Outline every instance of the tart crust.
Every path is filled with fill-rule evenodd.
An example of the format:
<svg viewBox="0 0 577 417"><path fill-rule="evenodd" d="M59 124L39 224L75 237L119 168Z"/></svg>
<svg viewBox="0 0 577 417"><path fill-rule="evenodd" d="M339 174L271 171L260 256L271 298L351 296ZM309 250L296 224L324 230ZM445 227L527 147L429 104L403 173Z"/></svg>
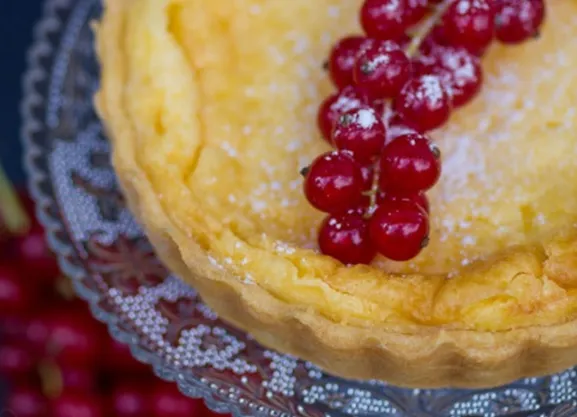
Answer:
<svg viewBox="0 0 577 417"><path fill-rule="evenodd" d="M314 136L301 156L309 158L327 148L316 135L306 109L330 90L306 65L262 63L259 47L234 44L232 34L260 33L265 39L267 25L294 37L287 25L292 23L318 41L303 38L283 47L303 59L318 59L343 30L357 30L351 17L361 0L292 0L289 7L286 1L228 0L209 6L203 0L107 0L104 18L97 26L97 47L102 66L102 85L95 102L111 139L115 168L129 206L145 229L160 258L183 279L195 287L204 299L221 317L248 332L266 346L309 360L331 373L349 378L380 379L406 387L485 387L503 384L518 378L554 373L577 363L577 230L577 200L567 196L577 195L577 163L551 164L560 155L574 154L575 92L568 90L537 114L544 122L536 125L486 108L514 106L522 114L531 114L520 102L497 99L488 105L488 95L454 116L452 123L463 129L492 131L474 115L489 111L489 126L519 130L525 125L532 126L524 159L539 158L531 171L510 169L510 176L525 175L528 182L510 190L511 201L490 205L495 222L503 222L513 230L502 235L485 213L464 215L460 208L470 196L446 196L443 187L433 198L433 217L436 209L442 222L465 215L476 231L453 239L462 229L445 237L440 226L436 227L438 246L412 264L394 264L380 261L371 266L347 267L310 249L311 236L303 236L301 224L316 224L320 216L301 202L283 204L282 195L267 200L270 210L259 214L254 204L248 206L219 194L220 190L255 186L266 166L253 179L245 161L237 162L230 151L214 148L215 134L231 134L213 123L222 115L290 128L290 123L304 116L311 129L299 133ZM551 55L536 61L562 86L571 85L571 59L563 53L577 47L570 17L577 11L577 5L571 0L550 1L550 14L557 24L545 27L542 43L507 51L497 48L487 57L489 75L497 77L499 66L525 63L531 46L538 57L541 46L556 46ZM303 103L301 91L286 90L282 104L288 122L272 117L261 122L259 103L265 96L253 79L304 83L297 77L304 72L317 87ZM297 157L278 164L287 181L277 187L293 196L291 170L298 174ZM468 171L468 185L480 188L500 185L494 178L485 183ZM235 96L231 78L258 89ZM333 22L317 31L319 11L326 11ZM553 185L536 192L533 184L555 175ZM546 97L547 81L535 81L537 97ZM458 149L447 140L449 163L454 165ZM531 73L522 75L512 91L520 93ZM233 134L251 137L259 134L233 127ZM466 238L477 240L469 251L459 247ZM449 130L439 133L440 141L460 135ZM555 137L548 149L537 135ZM499 82L489 79L490 91L500 90ZM538 209L544 210L550 223L540 221ZM445 187L456 186L455 177L450 175ZM236 63L235 74L222 69ZM286 112L290 103L295 105L295 115ZM536 206L523 204L523 199L537 202ZM216 187L209 176L218 173ZM534 154L527 150L531 145L540 151ZM234 96L243 98L235 108ZM521 220L508 218L512 212ZM228 36L214 36L224 30Z"/></svg>

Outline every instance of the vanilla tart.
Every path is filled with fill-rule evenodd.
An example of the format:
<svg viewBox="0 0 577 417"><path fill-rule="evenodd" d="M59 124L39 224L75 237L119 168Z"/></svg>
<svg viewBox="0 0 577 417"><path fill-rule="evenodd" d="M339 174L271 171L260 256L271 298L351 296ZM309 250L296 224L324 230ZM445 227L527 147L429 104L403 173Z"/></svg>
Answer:
<svg viewBox="0 0 577 417"><path fill-rule="evenodd" d="M548 0L548 16L540 38L517 47L494 46L483 60L486 75L482 92L473 103L455 113L446 127L431 134L443 152L443 177L431 193L431 245L411 262L399 263L378 259L370 266L346 266L317 251L315 233L323 215L309 206L303 195L299 170L329 148L316 129L315 117L318 105L333 91L322 65L333 43L346 34L360 33L356 16L362 0L107 0L103 19L97 26L97 47L102 66L102 83L96 102L113 146L113 162L130 207L146 230L161 259L184 280L197 288L205 301L226 320L247 331L266 346L309 360L330 372L343 377L381 379L404 387L487 387L505 383L521 377L554 373L577 363L577 2L573 0Z"/></svg>

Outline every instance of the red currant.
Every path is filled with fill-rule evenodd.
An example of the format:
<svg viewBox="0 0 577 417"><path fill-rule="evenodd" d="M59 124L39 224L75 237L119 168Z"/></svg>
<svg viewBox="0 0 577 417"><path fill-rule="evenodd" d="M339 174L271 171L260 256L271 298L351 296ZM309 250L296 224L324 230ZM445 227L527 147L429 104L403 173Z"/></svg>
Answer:
<svg viewBox="0 0 577 417"><path fill-rule="evenodd" d="M328 64L331 78L336 87L340 89L353 84L353 69L355 62L363 43L367 41L367 38L359 36L350 36L342 39L334 46L331 52Z"/></svg>
<svg viewBox="0 0 577 417"><path fill-rule="evenodd" d="M405 201L410 202L417 205L423 209L428 215L430 211L430 206L427 196L422 192L417 193L380 193L378 203L381 204L386 204L391 201Z"/></svg>
<svg viewBox="0 0 577 417"><path fill-rule="evenodd" d="M150 410L152 417L189 417L198 415L202 409L202 402L185 396L177 388L176 384L158 383L154 388L150 398L151 402Z"/></svg>
<svg viewBox="0 0 577 417"><path fill-rule="evenodd" d="M433 74L439 76L443 83L450 93L453 107L462 107L476 97L480 90L483 80L483 74L480 59L463 48L448 47L436 46L431 50L429 55L420 59L421 70L421 74Z"/></svg>
<svg viewBox="0 0 577 417"><path fill-rule="evenodd" d="M363 29L370 37L383 40L387 39L392 40L396 40L402 37L408 28L423 18L427 11L427 0L365 0L360 13L360 18Z"/></svg>
<svg viewBox="0 0 577 417"><path fill-rule="evenodd" d="M0 314L0 340L9 340L17 342L27 342L26 332L27 334L27 328L32 319L31 316L37 312L28 311L24 313Z"/></svg>
<svg viewBox="0 0 577 417"><path fill-rule="evenodd" d="M84 367L60 367L59 369L62 382L62 388L64 392L69 392L71 391L88 393L92 392L96 389L97 381L97 376L93 371L93 369Z"/></svg>
<svg viewBox="0 0 577 417"><path fill-rule="evenodd" d="M363 210L359 209L352 209L345 213L329 215L322 224L319 230L318 240L321 251L325 254L333 257L345 264L367 264L371 262L376 255L376 251L369 237L368 230L368 222L363 216Z"/></svg>
<svg viewBox="0 0 577 417"><path fill-rule="evenodd" d="M495 12L492 0L455 0L449 7L443 18L443 28L445 37L453 46L461 46L474 53L478 53L486 49L492 41L494 35L495 27L494 21L495 17Z"/></svg>
<svg viewBox="0 0 577 417"><path fill-rule="evenodd" d="M429 230L428 217L424 210L416 204L406 201L387 201L380 205L373 215L369 225L370 236L379 253L389 259L396 261L407 261L418 255L422 249L427 244Z"/></svg>
<svg viewBox="0 0 577 417"><path fill-rule="evenodd" d="M24 275L35 281L53 284L56 279L60 274L60 270L56 259L48 246L44 230L39 226L34 226L28 234L17 239L14 244L14 248L18 259L19 267Z"/></svg>
<svg viewBox="0 0 577 417"><path fill-rule="evenodd" d="M39 315L35 315L29 318L25 323L23 339L29 349L39 356L44 356L46 348L46 344L49 336L51 326L50 325L50 315L53 314L49 312L48 314Z"/></svg>
<svg viewBox="0 0 577 417"><path fill-rule="evenodd" d="M28 386L15 386L11 391L5 404L5 409L10 411L9 415L13 415L17 417L45 417L48 415L47 410L47 401L39 390L33 388Z"/></svg>
<svg viewBox="0 0 577 417"><path fill-rule="evenodd" d="M354 67L354 79L358 87L365 91L371 100L377 100L387 98L392 98L398 93L409 78L411 74L411 63L406 54L397 43L390 41L375 42L360 52Z"/></svg>
<svg viewBox="0 0 577 417"><path fill-rule="evenodd" d="M19 344L3 342L0 346L0 377L7 377L12 381L25 379L34 369L36 362L32 354L23 346Z"/></svg>
<svg viewBox="0 0 577 417"><path fill-rule="evenodd" d="M46 354L60 364L75 366L85 366L93 364L96 359L99 357L102 338L101 330L91 315L83 309L77 308L72 310L68 309L59 310L50 313L47 320L47 329L48 335L45 343L46 349Z"/></svg>
<svg viewBox="0 0 577 417"><path fill-rule="evenodd" d="M382 190L393 193L415 193L428 190L438 181L441 172L440 157L438 150L430 141L420 134L406 134L398 137L385 146L380 161L380 185Z"/></svg>
<svg viewBox="0 0 577 417"><path fill-rule="evenodd" d="M541 26L545 18L545 7L544 0L495 0L496 6L496 16L495 20L496 26L496 36L499 41L506 44L515 44L523 42L538 35Z"/></svg>
<svg viewBox="0 0 577 417"><path fill-rule="evenodd" d="M324 154L318 157L311 165L306 176L304 185L305 195L312 206L322 211L331 213L343 211L355 205L362 199L363 185L363 179L360 165L354 159L351 153L347 151L339 151Z"/></svg>
<svg viewBox="0 0 577 417"><path fill-rule="evenodd" d="M317 122L322 135L330 144L331 136L335 124L342 113L359 107L363 104L363 97L359 90L351 86L343 88L343 90L330 96L320 105L317 118Z"/></svg>
<svg viewBox="0 0 577 417"><path fill-rule="evenodd" d="M360 162L368 162L379 154L385 142L385 126L381 116L374 110L370 107L364 106L357 109L351 110L341 115L333 133L332 141L338 149L352 151L354 158Z"/></svg>
<svg viewBox="0 0 577 417"><path fill-rule="evenodd" d="M25 282L25 276L23 276L14 268L10 266L0 264L0 315L24 312L32 307L37 297L36 287Z"/></svg>
<svg viewBox="0 0 577 417"><path fill-rule="evenodd" d="M122 383L116 386L112 392L110 402L111 402L110 407L112 414L116 417L150 417L150 411L148 401L149 391L146 387L146 385L132 381L129 383Z"/></svg>
<svg viewBox="0 0 577 417"><path fill-rule="evenodd" d="M71 393L64 393L63 395L52 401L50 405L51 413L51 417L103 417L104 415L102 406L98 397L89 394Z"/></svg>
<svg viewBox="0 0 577 417"><path fill-rule="evenodd" d="M479 92L484 79L480 59L495 37L503 43L518 43L537 35L545 17L544 0L364 0L360 15L361 24L367 36L347 36L332 48L328 64L332 81L341 91L326 99L319 109L318 122L323 137L337 148L336 152L320 155L305 172L304 192L312 206L329 214L319 229L318 241L321 251L347 264L370 263L377 251L392 260L405 261L417 255L428 241L428 225L429 202L424 192L435 185L441 174L440 152L423 133L439 128L449 120L452 110L469 103ZM420 56L412 62L403 49L411 42L412 27L428 14L430 7L445 1L448 7L438 21L430 22L431 29L419 46ZM366 217L371 197L365 191L373 191L373 179L379 179L376 211L369 221ZM377 166L372 162L380 154Z"/></svg>
<svg viewBox="0 0 577 417"><path fill-rule="evenodd" d="M451 98L448 91L438 76L430 75L424 75L413 79L406 83L397 97L394 102L394 109L409 125L422 132L430 131L439 127L447 122L451 113Z"/></svg>
<svg viewBox="0 0 577 417"><path fill-rule="evenodd" d="M119 370L133 374L144 374L150 372L150 367L134 358L128 345L117 341L108 336L102 355L103 365L106 370L113 372L118 372Z"/></svg>

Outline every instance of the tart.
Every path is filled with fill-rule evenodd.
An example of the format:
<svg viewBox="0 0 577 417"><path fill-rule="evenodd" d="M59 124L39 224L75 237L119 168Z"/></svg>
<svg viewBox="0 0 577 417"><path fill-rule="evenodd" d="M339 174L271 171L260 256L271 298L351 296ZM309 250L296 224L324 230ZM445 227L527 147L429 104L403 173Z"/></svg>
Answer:
<svg viewBox="0 0 577 417"><path fill-rule="evenodd" d="M577 363L577 92L577 57L577 3L572 0L549 0L547 19L537 40L512 48L494 44L483 59L485 82L479 97L453 115L449 124L431 133L443 154L443 175L429 194L431 210L429 246L412 260L398 263L379 257L369 265L349 266L319 252L316 241L317 227L324 215L306 203L299 170L331 147L321 139L315 124L317 106L333 89L321 64L334 42L345 34L360 32L357 15L361 0L232 0L207 2L200 0L107 0L104 16L96 27L102 79L95 103L111 139L114 166L129 205L145 229L160 258L185 281L191 284L222 318L247 331L264 345L311 361L331 373L348 378L381 379L405 387L488 387L506 383L518 378L554 373Z"/></svg>

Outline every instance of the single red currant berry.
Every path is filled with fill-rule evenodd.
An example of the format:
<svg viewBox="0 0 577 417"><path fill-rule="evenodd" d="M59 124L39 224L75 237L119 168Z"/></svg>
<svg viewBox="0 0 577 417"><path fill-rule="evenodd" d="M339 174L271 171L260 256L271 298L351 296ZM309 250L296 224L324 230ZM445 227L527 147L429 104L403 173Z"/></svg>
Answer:
<svg viewBox="0 0 577 417"><path fill-rule="evenodd" d="M322 211L332 213L337 212L341 212L356 205L362 199L363 185L363 179L360 165L354 159L351 153L347 151L337 151L324 154L320 156L311 164L306 175L304 186L305 195L312 206Z"/></svg>
<svg viewBox="0 0 577 417"><path fill-rule="evenodd" d="M499 41L506 44L517 44L538 36L540 28L544 21L545 17L545 7L544 0L495 0L496 6L496 15L495 19L496 29L496 36Z"/></svg>
<svg viewBox="0 0 577 417"><path fill-rule="evenodd" d="M430 206L427 196L422 192L412 193L382 193L379 195L378 202L380 204L386 204L391 201L406 201L417 205L423 209L428 215L430 211Z"/></svg>
<svg viewBox="0 0 577 417"><path fill-rule="evenodd" d="M336 87L340 89L353 84L353 68L358 54L364 42L368 39L360 36L349 36L339 41L332 49L328 63L330 76Z"/></svg>
<svg viewBox="0 0 577 417"><path fill-rule="evenodd" d="M38 332L41 333L46 332L46 339L44 345L45 355L56 361L59 364L71 366L82 367L94 363L95 358L99 357L102 339L102 330L90 315L90 314L80 302L74 309L63 309L55 310L47 315L47 329Z"/></svg>
<svg viewBox="0 0 577 417"><path fill-rule="evenodd" d="M126 374L139 375L150 372L150 366L137 360L132 354L128 345L117 341L114 339L109 337L105 342L100 359L103 361L103 367L107 372L114 373L114 372Z"/></svg>
<svg viewBox="0 0 577 417"><path fill-rule="evenodd" d="M115 386L110 395L110 403L109 408L113 415L117 417L138 417L149 416L149 403L150 391L147 382L136 380L134 381L124 381Z"/></svg>
<svg viewBox="0 0 577 417"><path fill-rule="evenodd" d="M7 342L3 342L0 346L0 378L7 378L11 381L22 381L35 370L36 360L35 355L28 351L24 345Z"/></svg>
<svg viewBox="0 0 577 417"><path fill-rule="evenodd" d="M318 242L322 253L333 257L345 264L368 264L375 258L376 251L369 237L368 226L368 221L364 217L362 211L353 209L345 213L328 215L319 229Z"/></svg>
<svg viewBox="0 0 577 417"><path fill-rule="evenodd" d="M103 408L101 399L96 394L90 393L74 393L66 392L59 397L51 401L50 406L51 411L50 416L55 417L103 417L105 414Z"/></svg>
<svg viewBox="0 0 577 417"><path fill-rule="evenodd" d="M369 47L362 50L357 59L354 69L354 79L358 87L365 91L371 100L376 100L395 97L411 75L411 63L405 52L401 49L397 43L390 41L375 42Z"/></svg>
<svg viewBox="0 0 577 417"><path fill-rule="evenodd" d="M369 233L374 245L383 256L394 261L407 261L418 255L428 242L429 227L427 214L417 205L413 203L405 201L388 201L380 205L371 218L369 225Z"/></svg>
<svg viewBox="0 0 577 417"><path fill-rule="evenodd" d="M3 403L2 414L7 416L28 417L33 417L52 416L48 411L48 405L46 399L38 388L31 386L18 384L14 386L11 390L8 397Z"/></svg>
<svg viewBox="0 0 577 417"><path fill-rule="evenodd" d="M381 189L391 193L415 193L428 190L435 185L441 174L440 154L437 147L433 145L427 138L421 135L409 133L398 137L385 146L380 161L380 183Z"/></svg>
<svg viewBox="0 0 577 417"><path fill-rule="evenodd" d="M56 258L49 248L46 237L45 232L41 226L34 225L27 234L20 237L14 241L13 248L18 258L18 267L28 279L48 284L53 286L61 272Z"/></svg>
<svg viewBox="0 0 577 417"><path fill-rule="evenodd" d="M438 128L447 122L451 113L451 97L449 93L439 77L432 75L425 75L413 79L406 83L397 97L394 102L394 110L412 127L420 131L425 132Z"/></svg>
<svg viewBox="0 0 577 417"><path fill-rule="evenodd" d="M336 122L342 113L352 109L360 107L364 102L363 97L359 90L351 86L343 88L343 90L330 96L320 105L317 118L317 122L322 136L330 143L332 131Z"/></svg>
<svg viewBox="0 0 577 417"><path fill-rule="evenodd" d="M433 74L439 76L444 85L450 93L453 107L461 107L470 102L480 91L483 81L483 74L480 59L463 48L447 47L438 46L432 50L429 56L430 61L427 70L429 74Z"/></svg>
<svg viewBox="0 0 577 417"><path fill-rule="evenodd" d="M24 276L19 273L19 269L8 265L0 264L0 317L11 313L19 314L25 312L35 305L38 299L39 294L37 286L31 285L27 280L29 276Z"/></svg>
<svg viewBox="0 0 577 417"><path fill-rule="evenodd" d="M176 384L163 382L159 382L151 388L151 393L148 397L148 411L147 415L150 417L183 417L204 416L208 414L203 408L203 404L201 400L191 398L184 395L180 392Z"/></svg>
<svg viewBox="0 0 577 417"><path fill-rule="evenodd" d="M333 132L332 142L338 149L351 151L355 159L363 163L368 162L380 153L385 142L385 126L382 119L376 111L366 105L357 109L351 110L341 115L340 119L337 123Z"/></svg>
<svg viewBox="0 0 577 417"><path fill-rule="evenodd" d="M461 46L472 52L477 54L485 50L489 45L493 39L495 28L495 12L492 0L456 0L450 5L443 18L443 29L445 38L454 46Z"/></svg>
<svg viewBox="0 0 577 417"><path fill-rule="evenodd" d="M98 376L97 371L88 367L60 367L60 375L62 383L62 389L66 392L92 392L97 389L98 381Z"/></svg>
<svg viewBox="0 0 577 417"><path fill-rule="evenodd" d="M363 29L369 36L378 39L398 40L410 26L416 23L424 17L427 11L427 0L365 0L360 13L360 18Z"/></svg>

